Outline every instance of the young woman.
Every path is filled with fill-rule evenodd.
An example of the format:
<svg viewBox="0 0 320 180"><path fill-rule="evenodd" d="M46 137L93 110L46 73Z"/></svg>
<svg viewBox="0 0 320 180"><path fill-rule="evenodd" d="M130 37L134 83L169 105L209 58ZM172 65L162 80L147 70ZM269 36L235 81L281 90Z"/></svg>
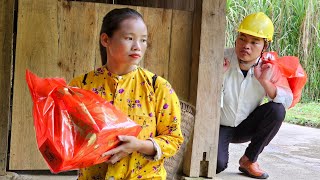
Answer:
<svg viewBox="0 0 320 180"><path fill-rule="evenodd" d="M152 73L138 66L139 63L143 57L147 48L147 28L142 17L137 11L127 8L111 10L104 18L101 30L100 42L101 50L104 66L88 73L75 78L71 81L70 85L93 91L101 96L128 115L131 119L141 126L142 130L137 138L130 136L120 136L118 137L122 144L116 148L104 153L102 156L112 155L108 162L85 168L79 170L79 180L86 179L162 179L166 179L166 172L163 165L165 158L173 156L176 153L183 141L180 125L181 118L179 101L174 91L169 83L161 77L157 77Z"/></svg>

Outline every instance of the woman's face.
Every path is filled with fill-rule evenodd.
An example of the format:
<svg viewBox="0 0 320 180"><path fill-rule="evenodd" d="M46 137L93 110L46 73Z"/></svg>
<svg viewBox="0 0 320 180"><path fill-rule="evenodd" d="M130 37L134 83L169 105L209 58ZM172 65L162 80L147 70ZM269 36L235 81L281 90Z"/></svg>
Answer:
<svg viewBox="0 0 320 180"><path fill-rule="evenodd" d="M147 47L147 28L145 24L142 19L138 18L130 18L123 20L120 24L119 28L114 32L112 37L107 37L105 41L106 41L105 45L102 43L106 48L107 52L107 61L113 63L117 64L119 66L123 65L128 67L136 65L140 62L144 55ZM103 41L103 34L101 37L102 41ZM104 36L108 36L105 33Z"/></svg>
<svg viewBox="0 0 320 180"><path fill-rule="evenodd" d="M265 43L263 38L260 38L246 34L240 32L236 40L236 46L235 48L238 59L248 62L256 61L259 56L260 56L263 49L264 49L264 45Z"/></svg>

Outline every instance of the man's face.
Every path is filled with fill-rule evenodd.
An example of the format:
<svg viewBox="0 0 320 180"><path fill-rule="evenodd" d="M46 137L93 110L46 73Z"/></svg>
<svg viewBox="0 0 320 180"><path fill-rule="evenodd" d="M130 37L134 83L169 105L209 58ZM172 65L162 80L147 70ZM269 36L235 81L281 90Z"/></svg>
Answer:
<svg viewBox="0 0 320 180"><path fill-rule="evenodd" d="M249 62L256 61L256 59L260 56L263 49L264 49L264 45L265 43L263 38L261 38L257 37L242 33L239 33L239 34L236 40L236 46L235 48L238 59L243 60L241 61Z"/></svg>

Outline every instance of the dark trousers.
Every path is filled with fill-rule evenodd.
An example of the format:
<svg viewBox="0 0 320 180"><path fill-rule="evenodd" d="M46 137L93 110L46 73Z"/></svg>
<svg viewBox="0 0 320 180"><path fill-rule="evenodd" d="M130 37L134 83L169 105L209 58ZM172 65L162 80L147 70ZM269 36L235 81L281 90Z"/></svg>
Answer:
<svg viewBox="0 0 320 180"><path fill-rule="evenodd" d="M257 161L259 155L274 137L277 133L285 117L286 110L282 104L271 102L267 103L257 107L242 123L235 127L220 126L219 135L218 153L217 162L217 166L216 173L219 173L227 168L228 161L229 157L229 143L242 143L246 142L251 141L246 150L244 154L248 157L250 161L255 162Z"/></svg>

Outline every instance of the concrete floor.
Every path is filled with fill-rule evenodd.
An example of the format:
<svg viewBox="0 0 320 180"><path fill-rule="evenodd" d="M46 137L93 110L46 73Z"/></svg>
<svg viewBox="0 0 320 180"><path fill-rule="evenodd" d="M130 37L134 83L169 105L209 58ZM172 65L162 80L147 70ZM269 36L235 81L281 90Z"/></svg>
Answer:
<svg viewBox="0 0 320 180"><path fill-rule="evenodd" d="M258 160L261 168L270 174L268 180L320 180L320 129L311 128L288 124L284 123L279 132L269 145L264 150ZM238 160L243 154L247 145L245 144L232 144L230 148L230 159L229 166L226 171L217 175L218 179L229 180L240 180L251 179L240 174L238 170Z"/></svg>
<svg viewBox="0 0 320 180"><path fill-rule="evenodd" d="M269 180L320 180L320 129L310 128L284 123L276 137L273 140L260 156L258 160L260 167L269 173ZM242 180L251 179L240 174L238 170L238 159L242 156L247 144L232 144L230 147L230 161L227 170L217 175L215 179L222 180ZM30 172L17 172L19 173L8 172L8 176L0 176L0 180L75 180L77 176L67 175L53 175L45 174L42 172L30 174Z"/></svg>

